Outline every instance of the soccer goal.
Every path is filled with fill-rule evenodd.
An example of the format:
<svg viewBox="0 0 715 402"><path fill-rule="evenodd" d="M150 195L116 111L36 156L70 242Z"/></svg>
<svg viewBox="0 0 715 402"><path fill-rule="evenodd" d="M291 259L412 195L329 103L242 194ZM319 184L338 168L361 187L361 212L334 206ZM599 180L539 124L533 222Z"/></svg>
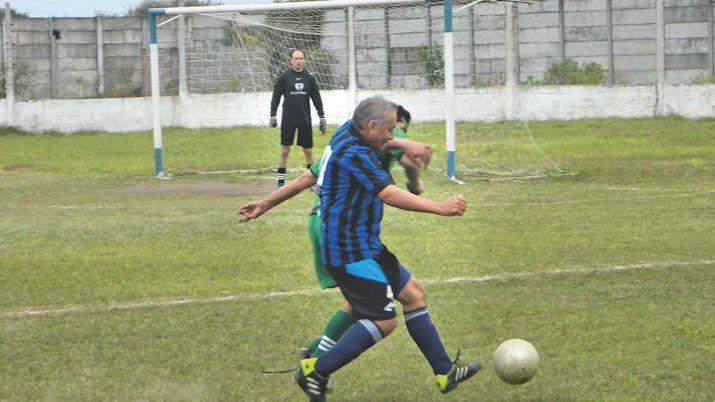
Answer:
<svg viewBox="0 0 715 402"><path fill-rule="evenodd" d="M412 112L414 121L443 121L445 159L432 165L452 179L462 175L541 175L553 170L553 164L540 152L522 115L504 112L506 103L516 104L506 109L518 110L518 99L506 73L483 73L478 66L500 58L490 54L487 59L480 54L480 20L496 21L506 43L510 32L508 25L497 23L501 19L506 21L517 6L528 6L525 1L342 0L241 4L192 7L155 8L149 10L150 54L155 166L156 177L164 177L168 172L231 171L247 167L231 160L231 147L242 147L242 134L230 135L217 131L213 140L225 141L210 152L199 151L212 138L196 139L178 129L162 131L162 125L213 129L221 127L266 125L273 81L287 66L287 58L293 48L305 51L308 70L315 75L320 87L329 123L339 124L349 117L360 99L379 93L403 105ZM470 110L496 101L500 103L494 121L510 120L499 124L466 124L458 131L456 121L474 121ZM275 149L264 136L253 136L251 146L256 148L256 160L273 161ZM498 31L493 29L486 33L493 36ZM272 149L263 156L260 149ZM492 84L493 90L483 90Z"/></svg>

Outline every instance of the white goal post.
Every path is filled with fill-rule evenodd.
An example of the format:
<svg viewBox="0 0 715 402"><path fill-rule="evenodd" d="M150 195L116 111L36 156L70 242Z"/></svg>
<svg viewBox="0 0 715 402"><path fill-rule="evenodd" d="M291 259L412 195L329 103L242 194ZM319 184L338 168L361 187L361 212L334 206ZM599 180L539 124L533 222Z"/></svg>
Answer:
<svg viewBox="0 0 715 402"><path fill-rule="evenodd" d="M162 146L162 132L160 108L160 101L159 52L157 40L157 16L175 16L193 14L246 13L320 9L348 9L352 7L393 6L433 4L438 2L431 0L329 0L323 1L292 2L265 4L241 4L189 7L153 8L149 10L149 27L151 86L153 117L153 135L154 145L155 175L160 178L165 177ZM447 177L454 179L455 175L455 133L454 110L454 70L452 24L452 0L444 0L443 4L444 10L444 44L443 51L444 73L444 108L446 112ZM357 88L354 67L356 63L352 62L349 66L349 80L348 89L352 99L350 104L354 105ZM354 47L354 35L350 31L349 40ZM354 51L348 53L354 57Z"/></svg>

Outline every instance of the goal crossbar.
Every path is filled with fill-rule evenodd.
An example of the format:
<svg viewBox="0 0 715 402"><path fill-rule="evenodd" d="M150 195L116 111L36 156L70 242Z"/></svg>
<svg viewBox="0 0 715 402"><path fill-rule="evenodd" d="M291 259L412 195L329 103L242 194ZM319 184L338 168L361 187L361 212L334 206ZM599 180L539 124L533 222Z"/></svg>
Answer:
<svg viewBox="0 0 715 402"><path fill-rule="evenodd" d="M295 10L326 9L334 9L352 7L385 6L420 4L424 4L426 0L329 0L325 1L317 1L273 3L265 4L232 4L208 6L175 7L161 8L152 8L148 10L150 15L175 15L194 14L217 13L246 12L261 12Z"/></svg>

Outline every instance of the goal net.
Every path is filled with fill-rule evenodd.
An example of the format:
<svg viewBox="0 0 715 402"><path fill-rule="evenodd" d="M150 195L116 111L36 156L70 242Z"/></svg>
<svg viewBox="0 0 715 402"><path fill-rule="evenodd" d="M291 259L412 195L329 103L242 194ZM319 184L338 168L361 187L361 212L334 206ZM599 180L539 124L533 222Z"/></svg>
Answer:
<svg viewBox="0 0 715 402"><path fill-rule="evenodd" d="M558 169L543 153L532 136L525 118L501 122L506 116L499 111L490 120L499 121L489 124L476 123L477 110L485 107L482 103L494 103L494 98L484 95L485 88L500 91L505 82L504 55L506 7L514 2L452 0L453 51L445 50L444 3L419 0L389 0L333 1L290 2L275 4L190 7L167 9L157 15L158 93L174 101L160 105L163 125L186 127L160 130L163 153L162 171L172 173L231 171L268 171L273 169L278 151L278 130L267 128L272 87L278 75L289 67L287 62L293 48L304 50L307 68L315 77L320 87L328 123L337 125L349 118L358 100L374 94L380 94L403 105L412 112L414 124L424 121L444 121L449 108L445 104L445 83L450 80L445 67L445 53L452 56L454 94L457 125L456 138L456 176L520 176L547 175ZM447 162L437 155L431 168L448 172ZM289 161L296 171L303 165L302 156L294 155ZM237 159L238 149L251 149L249 158ZM430 144L438 151L441 144Z"/></svg>

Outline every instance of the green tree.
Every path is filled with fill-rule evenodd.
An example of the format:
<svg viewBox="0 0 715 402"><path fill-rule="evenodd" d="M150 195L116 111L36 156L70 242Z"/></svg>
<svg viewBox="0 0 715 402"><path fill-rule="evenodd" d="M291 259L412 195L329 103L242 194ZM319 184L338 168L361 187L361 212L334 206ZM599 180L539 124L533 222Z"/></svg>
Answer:
<svg viewBox="0 0 715 402"><path fill-rule="evenodd" d="M11 8L11 17L14 18L29 18L29 14L24 12L20 12L13 8ZM0 18L4 18L4 8L0 8Z"/></svg>

